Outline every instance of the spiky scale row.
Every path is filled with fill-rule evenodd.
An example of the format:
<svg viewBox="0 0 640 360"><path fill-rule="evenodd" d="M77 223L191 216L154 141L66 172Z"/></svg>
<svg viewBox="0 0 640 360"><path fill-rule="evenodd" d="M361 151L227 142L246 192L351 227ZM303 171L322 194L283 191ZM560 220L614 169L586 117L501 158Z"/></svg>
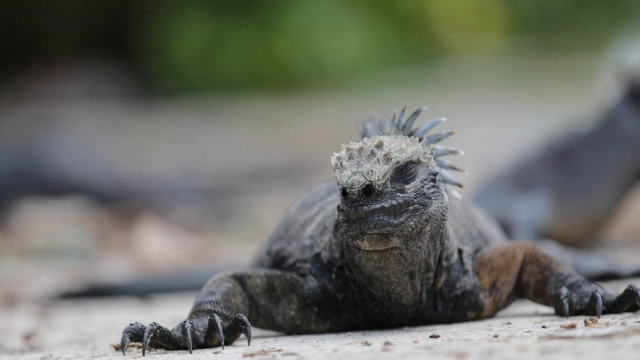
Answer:
<svg viewBox="0 0 640 360"><path fill-rule="evenodd" d="M422 137L425 135L432 129L436 126L446 121L446 118L438 118L429 121L413 132L412 135L418 137Z"/></svg>
<svg viewBox="0 0 640 360"><path fill-rule="evenodd" d="M454 164L446 160L438 158L435 159L437 166L441 169L457 171L461 172L466 174L466 171Z"/></svg>
<svg viewBox="0 0 640 360"><path fill-rule="evenodd" d="M464 155L463 151L459 149L451 147L447 147L439 145L434 145L433 149L434 153L434 157L438 158L439 157L450 155Z"/></svg>
<svg viewBox="0 0 640 360"><path fill-rule="evenodd" d="M427 107L421 107L413 112L402 127L403 132L408 132L412 130L413 126L414 123L421 113L427 109Z"/></svg>
<svg viewBox="0 0 640 360"><path fill-rule="evenodd" d="M464 186L452 177L446 170L460 171L466 173L463 169L448 161L438 159L443 156L452 155L464 155L463 151L456 148L438 145L438 143L446 139L455 134L454 130L432 134L428 134L432 129L444 122L447 118L439 118L431 120L414 129L413 127L417 119L428 107L421 107L415 110L409 117L405 119L406 106L398 113L394 113L393 118L377 121L372 118L358 124L361 139L363 140L384 136L402 136L417 139L422 147L428 151L443 175L442 179L444 183L462 188ZM345 163L340 162L341 167L336 168L335 159L340 157L338 155L346 151L343 146L343 152L335 154L332 160L338 176L338 182L341 183L341 176L339 176L337 170L343 171L348 169ZM346 147L349 148L358 147L359 142L353 142ZM359 153L351 153L351 161L358 157ZM460 196L456 192L451 189L446 189L455 196ZM356 164L355 168L360 169L364 166L361 164ZM351 184L363 184L359 181L353 180ZM382 180L387 177L379 175L378 179ZM367 178L362 175L361 180ZM408 159L403 157L405 162ZM389 169L385 169L384 174ZM343 183L347 183L345 178Z"/></svg>

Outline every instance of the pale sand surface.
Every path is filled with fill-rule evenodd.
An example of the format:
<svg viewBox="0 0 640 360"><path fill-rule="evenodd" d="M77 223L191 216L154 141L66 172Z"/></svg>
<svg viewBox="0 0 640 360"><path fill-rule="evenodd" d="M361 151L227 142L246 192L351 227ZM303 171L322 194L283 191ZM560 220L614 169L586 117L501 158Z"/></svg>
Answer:
<svg viewBox="0 0 640 360"><path fill-rule="evenodd" d="M191 355L186 351L151 350L147 354L148 359L235 359L251 357L262 359L530 359L542 357L564 359L633 359L640 351L640 314L629 313L603 316L595 326L586 327L584 315L566 319L552 315L552 309L526 301L518 301L496 318L482 321L443 325L431 325L384 330L315 335L291 336L255 329L252 344L247 348L245 337L241 337L234 345L221 348L195 350ZM1 359L125 359L110 345L118 343L121 331L132 319L147 323L155 321L172 327L188 312L194 294L186 294L156 296L142 300L127 298L57 302L42 304L21 304L8 308L0 308L1 323L13 325L0 327ZM628 281L606 282L610 290L622 290ZM141 349L129 349L126 358L142 358Z"/></svg>

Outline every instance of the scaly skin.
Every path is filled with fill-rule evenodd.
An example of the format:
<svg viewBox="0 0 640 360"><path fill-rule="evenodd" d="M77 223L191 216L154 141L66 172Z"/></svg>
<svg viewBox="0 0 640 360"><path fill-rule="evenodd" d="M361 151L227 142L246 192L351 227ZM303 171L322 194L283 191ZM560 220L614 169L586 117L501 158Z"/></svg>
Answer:
<svg viewBox="0 0 640 360"><path fill-rule="evenodd" d="M423 109L419 109L405 120L403 111L398 118L377 123L369 121L361 129L363 139L345 146L332 159L337 181L322 183L311 189L292 205L249 269L215 276L202 288L187 319L171 330L154 323L148 326L136 322L124 330L121 343L123 354L129 341L143 341L143 355L147 346L175 350L231 345L243 332L250 342L250 324L287 333L301 334L476 320L491 317L520 296L551 307L560 315L613 313L639 310L640 289L632 284L622 294L615 296L596 284L585 279L532 245L521 243L509 243L496 222L470 204L447 195L446 186L459 184L446 171L458 169L439 157L460 152L434 144L453 133L427 134L441 119L432 121L414 130L412 125Z"/></svg>

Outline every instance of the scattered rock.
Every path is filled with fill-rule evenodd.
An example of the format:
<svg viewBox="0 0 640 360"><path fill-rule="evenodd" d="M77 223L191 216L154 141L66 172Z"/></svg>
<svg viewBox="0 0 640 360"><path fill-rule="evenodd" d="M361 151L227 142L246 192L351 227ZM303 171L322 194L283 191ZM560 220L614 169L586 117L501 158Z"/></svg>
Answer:
<svg viewBox="0 0 640 360"><path fill-rule="evenodd" d="M241 356L246 357L264 356L266 355L277 352L282 352L282 349L272 349L264 350L266 349L262 349L260 350L255 352L249 353L245 353Z"/></svg>
<svg viewBox="0 0 640 360"><path fill-rule="evenodd" d="M142 347L142 343L140 342L131 342L127 345L127 349L132 348L141 349ZM121 344L119 343L115 344L110 345L117 351L120 351L121 349ZM151 347L148 348L151 349Z"/></svg>
<svg viewBox="0 0 640 360"><path fill-rule="evenodd" d="M561 328L566 329L575 329L577 328L577 324L575 323L570 323L568 324L564 324L560 325Z"/></svg>
<svg viewBox="0 0 640 360"><path fill-rule="evenodd" d="M435 334L430 335L429 338L433 339L437 339L441 337L440 335L433 333Z"/></svg>
<svg viewBox="0 0 640 360"><path fill-rule="evenodd" d="M36 337L37 333L36 331L29 331L23 334L23 341L27 343L31 342Z"/></svg>
<svg viewBox="0 0 640 360"><path fill-rule="evenodd" d="M371 343L369 342L370 341L365 340L361 341L361 345L366 346L371 346Z"/></svg>
<svg viewBox="0 0 640 360"><path fill-rule="evenodd" d="M610 323L600 323L598 318L590 316L584 319L584 323L586 327L599 328L605 328L610 326Z"/></svg>
<svg viewBox="0 0 640 360"><path fill-rule="evenodd" d="M615 326L617 327L595 328L588 328L584 327L580 328L576 328L546 336L546 338L561 339L590 338L620 337L637 336L640 332L640 327L629 327Z"/></svg>

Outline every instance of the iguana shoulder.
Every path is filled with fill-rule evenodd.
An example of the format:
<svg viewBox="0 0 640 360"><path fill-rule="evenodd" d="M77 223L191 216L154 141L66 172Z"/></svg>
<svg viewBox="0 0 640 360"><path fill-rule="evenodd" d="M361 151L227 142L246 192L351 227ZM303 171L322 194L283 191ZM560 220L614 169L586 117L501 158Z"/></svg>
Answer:
<svg viewBox="0 0 640 360"><path fill-rule="evenodd" d="M337 207L339 200L337 186L334 180L328 180L317 184L306 191L289 207L270 236L260 249L253 263L253 267L270 268L305 273L312 271L317 275L321 273L328 275L329 271L323 264L335 263L339 255L339 246L334 242L338 236L337 219Z"/></svg>
<svg viewBox="0 0 640 360"><path fill-rule="evenodd" d="M506 236L495 219L490 216L483 210L479 208L464 198L459 199L454 197L450 197L449 202L449 215L447 225L447 231L452 240L460 244L459 246L477 251L485 247L498 245L506 242Z"/></svg>

